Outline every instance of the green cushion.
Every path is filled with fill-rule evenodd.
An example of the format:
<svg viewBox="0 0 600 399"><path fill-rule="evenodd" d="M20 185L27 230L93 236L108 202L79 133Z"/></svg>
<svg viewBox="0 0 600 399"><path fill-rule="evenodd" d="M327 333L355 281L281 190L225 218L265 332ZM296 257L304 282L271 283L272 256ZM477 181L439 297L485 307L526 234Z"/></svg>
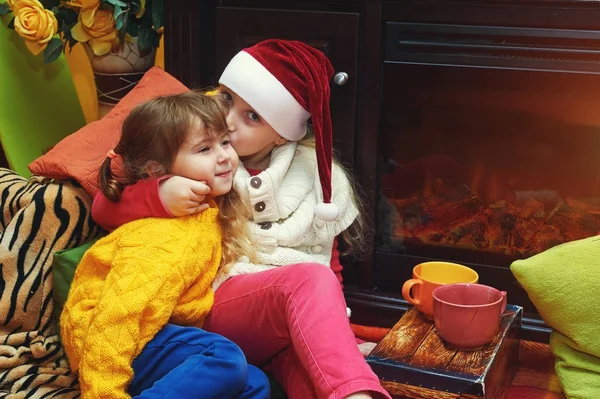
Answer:
<svg viewBox="0 0 600 399"><path fill-rule="evenodd" d="M597 357L585 352L577 349L579 345L564 335L553 329L550 339L550 345L556 357L556 371L566 393L568 398L600 398L600 359Z"/></svg>
<svg viewBox="0 0 600 399"><path fill-rule="evenodd" d="M58 251L54 253L52 265L53 275L53 296L55 303L55 315L59 316L65 304L72 281L77 267L84 254L98 239L95 239L78 247L70 249Z"/></svg>
<svg viewBox="0 0 600 399"><path fill-rule="evenodd" d="M600 237L595 236L588 238L559 245L525 260L515 261L511 266L511 270L516 278L526 291L546 324L552 327L550 345L556 357L556 372L568 398L600 398L600 325L597 321L600 308Z"/></svg>

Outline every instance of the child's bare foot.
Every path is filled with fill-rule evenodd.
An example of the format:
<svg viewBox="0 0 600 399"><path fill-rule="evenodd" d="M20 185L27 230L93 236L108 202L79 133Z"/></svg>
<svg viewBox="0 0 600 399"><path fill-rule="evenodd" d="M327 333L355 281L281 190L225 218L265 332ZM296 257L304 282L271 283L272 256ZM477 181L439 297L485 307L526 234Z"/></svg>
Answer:
<svg viewBox="0 0 600 399"><path fill-rule="evenodd" d="M372 396L367 392L359 392L346 397L345 399L372 399Z"/></svg>
<svg viewBox="0 0 600 399"><path fill-rule="evenodd" d="M377 344L372 342L364 342L359 344L358 345L359 349L361 353L362 353L364 357L367 357Z"/></svg>

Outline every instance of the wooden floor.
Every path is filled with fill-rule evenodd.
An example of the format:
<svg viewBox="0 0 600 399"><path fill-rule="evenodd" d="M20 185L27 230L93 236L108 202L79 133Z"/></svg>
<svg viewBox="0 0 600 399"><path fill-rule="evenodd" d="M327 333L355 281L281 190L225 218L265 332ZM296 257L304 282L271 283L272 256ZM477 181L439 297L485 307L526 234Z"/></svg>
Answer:
<svg viewBox="0 0 600 399"><path fill-rule="evenodd" d="M565 397L561 391L561 387L554 371L554 357L550 349L549 345L528 341L522 341L520 347L520 367L508 393L507 399L564 399Z"/></svg>

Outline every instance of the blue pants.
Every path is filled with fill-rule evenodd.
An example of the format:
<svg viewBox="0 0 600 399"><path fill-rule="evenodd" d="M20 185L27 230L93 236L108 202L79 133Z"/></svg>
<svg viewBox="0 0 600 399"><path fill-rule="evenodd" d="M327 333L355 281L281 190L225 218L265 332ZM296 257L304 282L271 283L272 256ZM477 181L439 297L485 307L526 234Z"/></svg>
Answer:
<svg viewBox="0 0 600 399"><path fill-rule="evenodd" d="M268 399L270 395L270 387L268 379L261 370L248 364L242 351L237 345L220 335L208 332L198 328L167 324L146 346L133 362L134 378L129 387L129 393L133 399L213 399L227 399L231 398L248 399Z"/></svg>

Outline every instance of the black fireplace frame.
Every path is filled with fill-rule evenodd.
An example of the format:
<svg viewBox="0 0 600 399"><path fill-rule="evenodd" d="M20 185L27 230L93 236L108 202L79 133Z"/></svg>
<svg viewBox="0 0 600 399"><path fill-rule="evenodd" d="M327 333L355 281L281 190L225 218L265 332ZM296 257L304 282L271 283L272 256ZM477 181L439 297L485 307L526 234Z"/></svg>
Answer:
<svg viewBox="0 0 600 399"><path fill-rule="evenodd" d="M544 76L556 75L556 82L583 77L600 90L600 32L595 30L519 27L403 22L385 22L384 29L384 63L454 68L458 66L465 68L487 68L499 70L543 72ZM414 251L401 254L375 250L373 269L374 286L397 292L399 287L388 282L401 282L411 277L410 271L415 264L430 260L440 260L455 261L472 267L479 272L481 283L497 286L509 292L510 301L525 306L523 329L525 334L534 339L545 340L548 332L524 290L519 287L508 267L513 259L503 255L480 253L479 259L464 261L464 251L453 248L430 247L420 253Z"/></svg>

